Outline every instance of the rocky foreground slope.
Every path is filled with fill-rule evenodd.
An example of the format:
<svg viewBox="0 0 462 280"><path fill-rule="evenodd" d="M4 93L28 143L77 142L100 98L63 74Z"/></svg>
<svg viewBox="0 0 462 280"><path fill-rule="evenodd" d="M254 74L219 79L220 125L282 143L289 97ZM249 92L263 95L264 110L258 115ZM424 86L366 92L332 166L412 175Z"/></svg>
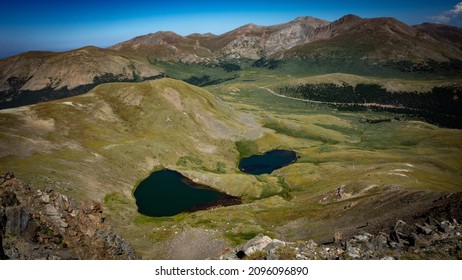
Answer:
<svg viewBox="0 0 462 280"><path fill-rule="evenodd" d="M136 255L131 246L121 237L114 232L111 227L104 222L105 217L99 204L92 201L87 201L78 206L72 198L50 190L40 190L32 191L26 183L15 178L12 173L8 173L0 178L0 245L0 259L135 259Z"/></svg>
<svg viewBox="0 0 462 280"><path fill-rule="evenodd" d="M18 179L10 172L0 178L0 250L0 259L137 259L136 254L130 245L104 222L105 217L98 203L87 201L78 206L72 198L50 190L40 190L32 191L26 183ZM462 259L462 193L451 193L435 200L431 209L402 220L398 219L394 227L387 231L383 231L372 234L359 227L351 238L345 238L340 230L335 233L331 242L319 244L312 240L292 242L287 242L271 238L262 234L257 235L246 243L237 247L225 249L217 258L222 260L243 259L296 259L300 260L371 259L393 260L402 259Z"/></svg>
<svg viewBox="0 0 462 280"><path fill-rule="evenodd" d="M387 230L377 232L373 234L367 231L367 224L361 227L357 227L356 234L346 239L340 231L335 232L331 242L317 244L314 240L291 242L287 242L271 238L262 234L256 236L243 245L233 248L228 248L220 254L219 259L264 259L273 260L282 259L317 260L360 259L364 260L373 259L389 260L412 259L462 259L462 193L451 193L435 200L432 208L402 220L398 218L395 225Z"/></svg>

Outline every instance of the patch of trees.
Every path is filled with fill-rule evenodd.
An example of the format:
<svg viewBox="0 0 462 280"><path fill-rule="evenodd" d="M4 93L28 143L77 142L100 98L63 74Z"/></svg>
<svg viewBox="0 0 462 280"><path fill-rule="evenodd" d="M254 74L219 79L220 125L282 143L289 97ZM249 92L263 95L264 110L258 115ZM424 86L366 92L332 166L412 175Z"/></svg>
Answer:
<svg viewBox="0 0 462 280"><path fill-rule="evenodd" d="M219 66L227 72L232 72L241 71L241 67L237 64L229 62L221 62Z"/></svg>
<svg viewBox="0 0 462 280"><path fill-rule="evenodd" d="M409 61L389 61L382 63L383 66L395 68L401 72L410 73L456 73L462 71L462 61L453 59L445 62L438 62L434 60L430 60L423 62L416 63Z"/></svg>
<svg viewBox="0 0 462 280"><path fill-rule="evenodd" d="M70 97L73 96L83 94L87 92L92 89L96 85L82 85L72 89L71 90L66 87L55 89L48 87L41 90L33 91L28 90L15 92L7 95L3 98L0 99L0 109L17 107L26 105L39 103L47 101Z"/></svg>
<svg viewBox="0 0 462 280"><path fill-rule="evenodd" d="M262 68L266 68L272 70L280 67L280 61L273 59L268 59L264 57L261 58L257 60L252 63L252 67Z"/></svg>
<svg viewBox="0 0 462 280"><path fill-rule="evenodd" d="M12 76L7 79L7 82L9 86L10 87L9 92L15 92L19 90L26 82L32 78L32 76L25 78L27 77L18 77Z"/></svg>
<svg viewBox="0 0 462 280"><path fill-rule="evenodd" d="M81 85L71 89L66 86L61 88L52 88L50 85L43 89L34 91L26 90L20 90L27 80L31 78L25 79L20 79L15 77L9 78L10 86L13 85L7 92L0 92L0 109L9 108L39 103L52 100L60 99L83 94L89 91L96 86L103 83L114 82L136 82L142 80L155 80L164 77L164 74L143 78L137 75L136 75L131 79L126 78L122 75L115 75L111 73L106 73L99 76L94 76L92 84Z"/></svg>
<svg viewBox="0 0 462 280"><path fill-rule="evenodd" d="M111 82L124 81L129 81L121 74L115 75L112 73L105 73L99 76L95 76L93 79L93 83L95 84L99 84Z"/></svg>
<svg viewBox="0 0 462 280"><path fill-rule="evenodd" d="M353 111L359 111L367 109L400 113L416 116L424 119L430 122L444 126L462 128L462 88L454 86L435 87L430 92L392 92L388 91L380 85L376 84L359 84L354 87L348 84L337 85L332 83L325 83L321 84L306 84L292 85L280 88L280 92L284 95L309 100L336 103L330 105L342 110ZM394 108L383 106L388 105L394 106Z"/></svg>
<svg viewBox="0 0 462 280"><path fill-rule="evenodd" d="M233 76L228 78L218 79L213 79L208 75L204 75L199 77L195 76L192 76L187 79L183 80L184 81L190 84L202 87L206 86L219 84L230 80L236 79L238 76L239 75L235 75Z"/></svg>

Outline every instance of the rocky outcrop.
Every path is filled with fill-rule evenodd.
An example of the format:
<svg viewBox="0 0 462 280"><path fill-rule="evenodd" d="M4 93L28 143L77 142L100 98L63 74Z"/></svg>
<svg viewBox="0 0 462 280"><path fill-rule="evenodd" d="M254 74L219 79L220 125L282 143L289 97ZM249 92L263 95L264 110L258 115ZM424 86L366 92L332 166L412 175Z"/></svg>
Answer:
<svg viewBox="0 0 462 280"><path fill-rule="evenodd" d="M349 227L340 223L332 234L324 236L315 240L283 241L260 234L243 244L234 248L228 248L217 257L221 259L308 259L312 260L353 259L462 259L462 193L441 193L441 196L434 198L430 204L419 206L407 196L401 196L395 193L399 200L404 199L405 203L414 205L413 209L407 208L395 200L392 207L398 208L399 212L393 212L390 208L387 214L393 216L393 220L381 219L380 225L372 226L364 215L360 216L365 219L363 224L351 223ZM351 195L346 186L341 186L329 195L333 199L341 200ZM347 216L343 216L343 220L349 220Z"/></svg>
<svg viewBox="0 0 462 280"><path fill-rule="evenodd" d="M253 24L248 24L231 31L218 36L194 34L184 37L172 32L158 32L134 38L111 47L111 49L133 54L144 55L156 60L164 60L188 62L192 63L203 62L211 62L210 57L219 58L223 56L230 58L245 58L256 59L273 54L279 51L283 51L299 45L307 43L316 38L316 28L329 24L329 22L324 20L311 17L299 17L293 21L283 24L268 26L260 26Z"/></svg>
<svg viewBox="0 0 462 280"><path fill-rule="evenodd" d="M335 233L332 243L326 244L318 244L312 240L293 242L286 242L271 238L262 234L258 235L243 245L233 249L228 249L217 258L222 259L266 259L270 260L285 259L312 260L357 259L365 260L370 259L390 260L409 259L462 259L462 225L456 220L440 220L429 217L424 224L408 224L402 220L398 220L393 230L387 233L381 232L375 235L364 231L359 232L350 239L342 241L340 232Z"/></svg>
<svg viewBox="0 0 462 280"><path fill-rule="evenodd" d="M376 63L380 61L402 61L425 62L432 61L448 63L452 60L462 60L462 54L460 47L462 35L462 28L431 24L416 26L409 26L393 18L362 18L350 14L332 22L310 17L300 17L292 21L282 24L267 26L248 24L233 30L217 36L194 34L184 37L171 32L159 32L137 37L116 45L110 48L126 53L145 56L152 60L182 61L188 63L205 63L226 58L231 59L245 58L257 60L263 57L270 57L282 59L293 57L312 59L333 59L346 57L356 60L370 60Z"/></svg>
<svg viewBox="0 0 462 280"><path fill-rule="evenodd" d="M104 222L105 216L99 203L92 201L86 201L79 205L71 198L51 190L38 190L34 191L25 183L15 178L13 174L9 173L0 177L0 239L2 243L0 254L0 259L133 259L137 259L134 250L127 242L113 231L111 227Z"/></svg>
<svg viewBox="0 0 462 280"><path fill-rule="evenodd" d="M330 22L312 17L300 17L292 21L284 24L269 26L259 26L252 24L246 25L228 33L221 35L221 40L225 40L229 41L222 51L224 55L237 58L244 57L254 59L258 59L264 56L269 56L279 51L284 51L297 46L317 40L316 33L317 28L325 26Z"/></svg>

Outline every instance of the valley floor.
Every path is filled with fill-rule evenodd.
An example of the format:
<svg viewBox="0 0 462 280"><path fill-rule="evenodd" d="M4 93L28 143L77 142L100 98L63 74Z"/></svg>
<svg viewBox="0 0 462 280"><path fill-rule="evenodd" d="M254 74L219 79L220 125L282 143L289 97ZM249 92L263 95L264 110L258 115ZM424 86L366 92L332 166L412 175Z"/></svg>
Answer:
<svg viewBox="0 0 462 280"><path fill-rule="evenodd" d="M407 116L384 112L347 112L274 95L265 88L273 89L283 78L266 76L256 81L250 76L201 89L173 79L165 79L140 83L123 83L100 85L85 95L24 107L0 111L0 164L37 188L49 188L73 197L78 201L90 199L100 202L106 214L106 221L131 244L140 257L148 259L195 259L214 258L224 250L243 244L260 234L290 242L313 240L317 243L331 242L335 233L340 232L345 240L357 235L359 229L375 235L382 231L391 232L398 218L412 225L414 218L437 205L440 198L462 191L462 130L438 127ZM137 184L153 171L163 168L173 169L197 182L243 199L243 204L175 215L171 217L147 217L137 212L133 191ZM274 149L294 150L298 156L297 162L266 175L251 175L240 172L237 166L240 158L250 154L262 153ZM460 212L448 209L441 212L441 219L461 221ZM427 254L423 258L434 258Z"/></svg>

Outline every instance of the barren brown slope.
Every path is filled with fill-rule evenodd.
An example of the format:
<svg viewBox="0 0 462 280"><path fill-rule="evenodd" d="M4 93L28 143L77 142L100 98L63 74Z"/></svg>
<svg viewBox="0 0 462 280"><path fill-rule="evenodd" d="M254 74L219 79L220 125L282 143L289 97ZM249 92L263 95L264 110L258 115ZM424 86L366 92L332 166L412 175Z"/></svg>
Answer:
<svg viewBox="0 0 462 280"><path fill-rule="evenodd" d="M278 54L281 57L289 57L293 56L302 57L320 57L322 58L343 56L352 59L365 59L375 61L409 61L416 62L429 61L446 62L452 60L462 60L462 52L458 46L451 41L441 41L443 30L439 36L431 37L428 33L424 33L415 28L407 25L393 18L377 18L363 19L352 15L348 15L334 22L329 25L318 29L317 39L313 43L309 43L301 46L295 47L287 52Z"/></svg>
<svg viewBox="0 0 462 280"><path fill-rule="evenodd" d="M73 91L80 93L86 92L97 84L105 82L140 80L160 75L161 71L145 62L129 56L123 55L115 51L93 47L86 47L79 49L60 53L46 52L29 52L0 60L0 108L11 107L38 102L44 100L56 99L56 95L63 97L73 95ZM57 92L61 91L62 95Z"/></svg>
<svg viewBox="0 0 462 280"><path fill-rule="evenodd" d="M283 24L268 26L260 26L253 24L249 24L224 34L218 37L215 42L221 48L221 52L226 56L243 57L257 59L261 57L270 55L278 51L290 49L295 46L303 44L311 41L315 35L315 29L326 25L330 22L312 17L299 17L293 21Z"/></svg>
<svg viewBox="0 0 462 280"><path fill-rule="evenodd" d="M264 55L269 55L280 50L285 50L297 45L309 42L316 28L322 26L326 25L330 22L312 17L299 17L293 21L283 24L268 26L260 26L253 24L248 24L231 31L218 36L207 34L203 35L199 34L194 34L184 37L172 32L159 32L137 37L111 47L111 49L129 53L134 53L156 59L161 60L170 60L192 62L204 61L205 58L227 56L257 59Z"/></svg>
<svg viewBox="0 0 462 280"><path fill-rule="evenodd" d="M454 44L462 48L462 28L441 24L424 23L419 25L413 26L416 29L422 33L426 34L426 35L431 37L436 40L450 44Z"/></svg>
<svg viewBox="0 0 462 280"><path fill-rule="evenodd" d="M176 61L185 60L192 59L197 61L200 58L210 56L211 52L206 48L202 47L197 41L191 38L181 36L173 32L169 32L159 31L161 32L152 33L134 38L123 42L109 48L111 49L148 58L150 60L159 60ZM204 38L209 38L210 36L205 35Z"/></svg>
<svg viewBox="0 0 462 280"><path fill-rule="evenodd" d="M204 35L194 34L184 37L171 32L159 32L142 36L126 41L111 48L134 55L135 54L154 60L180 61L189 63L202 62L212 62L217 59L228 58L242 58L255 59L276 54L277 58L298 57L311 57L320 56L325 58L341 56L356 60L360 59L374 61L405 61L418 62L427 61L446 62L452 60L462 60L462 51L460 47L461 32L459 28L446 26L430 25L410 26L393 18L363 18L353 15L347 15L331 23L327 21L311 17L300 17L287 23L269 26L261 26L253 24L248 24L218 36L208 34Z"/></svg>

